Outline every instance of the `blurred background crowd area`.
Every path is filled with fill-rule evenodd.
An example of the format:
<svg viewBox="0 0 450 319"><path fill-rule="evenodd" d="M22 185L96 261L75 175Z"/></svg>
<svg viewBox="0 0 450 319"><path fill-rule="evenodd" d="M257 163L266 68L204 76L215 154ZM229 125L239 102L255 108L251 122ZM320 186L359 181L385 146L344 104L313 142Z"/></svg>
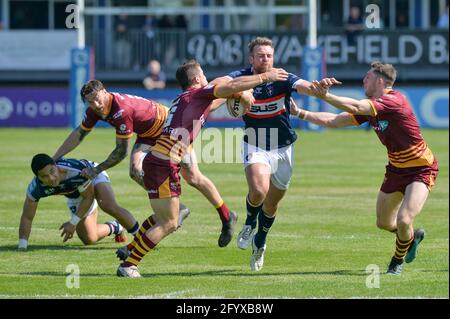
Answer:
<svg viewBox="0 0 450 319"><path fill-rule="evenodd" d="M275 63L294 73L298 71L301 61L302 51L307 42L308 30L308 0L85 0L85 8L126 9L135 8L136 12L127 11L111 13L89 14L85 15L86 35L86 45L95 49L95 68L97 76L108 82L136 86L145 86L144 79L152 76L151 64L155 67L169 86L174 85L174 71L178 64L191 57L197 58L205 67L211 78L247 65L246 44L253 36L266 35L273 38L276 46ZM318 44L325 48L328 73L349 81L358 82L371 59L377 58L396 64L400 71L399 81L448 81L448 75L440 66L448 63L448 0L317 0L317 16ZM47 83L67 84L69 66L58 65L58 59L52 50L62 52L68 47L76 45L76 30L67 28L68 6L77 1L57 0L0 0L0 85L11 83ZM379 20L374 28L365 23L372 12L373 5L377 5ZM44 32L48 43L37 40ZM8 56L14 57L14 63L9 63Z"/></svg>

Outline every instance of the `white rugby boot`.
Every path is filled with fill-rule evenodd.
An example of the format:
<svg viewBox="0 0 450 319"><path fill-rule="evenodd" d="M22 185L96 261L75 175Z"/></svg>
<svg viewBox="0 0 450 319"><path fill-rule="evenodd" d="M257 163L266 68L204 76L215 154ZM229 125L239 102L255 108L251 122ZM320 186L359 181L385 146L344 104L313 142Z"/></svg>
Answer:
<svg viewBox="0 0 450 319"><path fill-rule="evenodd" d="M141 278L142 277L137 267L137 266L124 267L120 266L119 266L117 270L117 276L120 277L139 278Z"/></svg>
<svg viewBox="0 0 450 319"><path fill-rule="evenodd" d="M252 245L253 251L250 262L251 270L254 271L259 271L262 269L264 261L264 254L266 250L266 244L262 247L261 248L257 248L254 242L254 240L252 240Z"/></svg>
<svg viewBox="0 0 450 319"><path fill-rule="evenodd" d="M249 225L243 225L243 227L239 233L237 239L237 244L238 248L243 249L247 249L249 246L256 232L256 228L253 228Z"/></svg>

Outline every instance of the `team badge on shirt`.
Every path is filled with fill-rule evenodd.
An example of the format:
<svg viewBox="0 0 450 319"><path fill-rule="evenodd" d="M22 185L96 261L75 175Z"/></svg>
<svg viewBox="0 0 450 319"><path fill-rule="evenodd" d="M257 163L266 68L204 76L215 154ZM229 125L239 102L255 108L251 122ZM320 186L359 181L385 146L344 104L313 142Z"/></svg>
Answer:
<svg viewBox="0 0 450 319"><path fill-rule="evenodd" d="M127 129L127 128L126 124L121 124L119 128L120 131L126 133Z"/></svg>
<svg viewBox="0 0 450 319"><path fill-rule="evenodd" d="M380 120L379 122L378 120L378 124L375 128L374 126L374 129L381 132L384 132L389 125L389 122L386 120Z"/></svg>

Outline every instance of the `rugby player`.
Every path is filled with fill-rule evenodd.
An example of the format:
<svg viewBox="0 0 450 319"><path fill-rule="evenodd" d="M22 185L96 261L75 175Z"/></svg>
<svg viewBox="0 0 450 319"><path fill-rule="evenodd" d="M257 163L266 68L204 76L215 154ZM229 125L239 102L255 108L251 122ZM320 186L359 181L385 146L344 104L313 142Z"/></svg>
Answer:
<svg viewBox="0 0 450 319"><path fill-rule="evenodd" d="M92 179L101 172L115 166L123 160L127 155L131 139L136 132L137 137L131 152L129 173L131 178L144 188L142 176L142 160L161 133L163 125L167 117L168 107L153 101L137 96L108 92L99 80L90 80L83 86L80 93L83 101L88 105L82 123L68 137L54 154L53 158L58 159L76 148L92 130L98 121L105 121L116 129L116 146L107 159L97 166L86 169L83 173ZM213 182L200 172L194 150L192 150L183 157L181 173L186 182L200 191L215 208L222 223L222 227L218 242L219 247L226 247L231 240L237 218L237 214L229 209L222 198ZM180 224L189 214L189 210L185 205L180 204ZM144 222L139 233L144 232L150 224ZM124 247L123 251L118 251L118 258L124 258L126 252Z"/></svg>
<svg viewBox="0 0 450 319"><path fill-rule="evenodd" d="M293 74L289 73L286 79L262 83L253 89L255 101L250 111L243 116L246 131L242 145L244 166L248 187L248 193L246 197L247 218L237 238L237 246L241 249L246 249L252 244L252 255L250 259L250 266L252 271L260 271L263 266L266 247L266 237L275 219L280 201L285 195L289 186L293 170L293 143L297 140L297 136L291 125L289 118L291 113L290 106L291 95L294 91L300 94L311 95L310 83ZM220 79L232 80L243 76L263 74L273 69L274 57L274 49L271 39L263 37L257 37L248 44L249 52L249 62L251 67L232 72Z"/></svg>
<svg viewBox="0 0 450 319"><path fill-rule="evenodd" d="M19 250L26 250L32 227L32 222L35 216L40 198L56 195L62 195L66 196L71 217L69 221L61 225L63 242L73 237L75 230L78 236L85 245L90 245L95 243L107 236L114 234L117 242L124 242L126 238L123 233L125 228L134 235L138 230L135 226L137 222L131 213L117 204L107 173L102 171L93 181L80 175L82 170L96 164L87 160L65 159L54 161L48 154L37 154L32 158L31 167L35 176L28 186L19 227ZM97 225L98 205L108 214L118 220Z"/></svg>
<svg viewBox="0 0 450 319"><path fill-rule="evenodd" d="M137 267L143 257L150 251L164 238L175 230L178 216L179 197L181 193L179 174L181 159L186 153L202 126L211 110L211 102L216 99L233 96L235 98L240 97L241 102L248 109L254 101L251 91L245 91L262 83L287 79L287 72L281 69L274 69L262 74L243 77L230 81L223 82L216 80L209 84L200 65L194 59L185 63L177 69L176 78L183 91L173 102L169 111L169 115L162 131L150 153L147 154L143 162L144 181L152 207L155 213L155 224L143 234L135 244L130 256L117 268L117 276L137 278L141 276Z"/></svg>
<svg viewBox="0 0 450 319"><path fill-rule="evenodd" d="M323 100L344 112L337 114L322 112L311 112L300 109L296 109L294 113L304 120L326 127L335 128L358 125L368 122L375 132L382 143L387 149L388 161L383 182L378 195L376 207L377 227L384 230L394 233L396 237L394 254L388 266L387 274L400 275L404 264L412 262L416 257L419 244L424 238L426 232L422 229L414 229L413 225L415 217L420 213L433 186L438 174L438 161L424 140L416 117L410 104L405 96L392 88L396 79L397 72L394 66L390 64L384 64L378 61L373 63L362 81L367 99L357 100L352 98L334 95L329 92L329 87L340 82L333 78L323 79L319 82L314 80L311 86L315 96Z"/></svg>

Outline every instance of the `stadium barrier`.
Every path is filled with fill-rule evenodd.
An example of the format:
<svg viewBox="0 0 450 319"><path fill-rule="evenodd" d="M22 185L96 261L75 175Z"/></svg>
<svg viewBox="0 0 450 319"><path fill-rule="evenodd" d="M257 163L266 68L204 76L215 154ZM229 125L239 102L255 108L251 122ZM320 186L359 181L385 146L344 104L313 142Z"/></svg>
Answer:
<svg viewBox="0 0 450 319"><path fill-rule="evenodd" d="M69 127L70 123L71 108L69 98L69 90L65 88L29 88L18 87L14 88L0 88L0 127ZM448 87L419 88L415 87L395 87L407 96L413 107L420 124L424 128L449 129L449 96ZM122 88L109 88L109 90L153 99L169 107L171 102L181 91L177 89L153 90ZM243 121L230 118L224 106L211 114L207 122L208 127L243 127ZM335 88L332 93L353 97L359 99L365 98L362 88ZM294 98L299 106L309 109L304 104L302 99L298 94L294 94ZM333 112L339 112L325 103L324 111ZM292 119L293 127L300 127L301 120ZM105 127L109 125L102 123Z"/></svg>

